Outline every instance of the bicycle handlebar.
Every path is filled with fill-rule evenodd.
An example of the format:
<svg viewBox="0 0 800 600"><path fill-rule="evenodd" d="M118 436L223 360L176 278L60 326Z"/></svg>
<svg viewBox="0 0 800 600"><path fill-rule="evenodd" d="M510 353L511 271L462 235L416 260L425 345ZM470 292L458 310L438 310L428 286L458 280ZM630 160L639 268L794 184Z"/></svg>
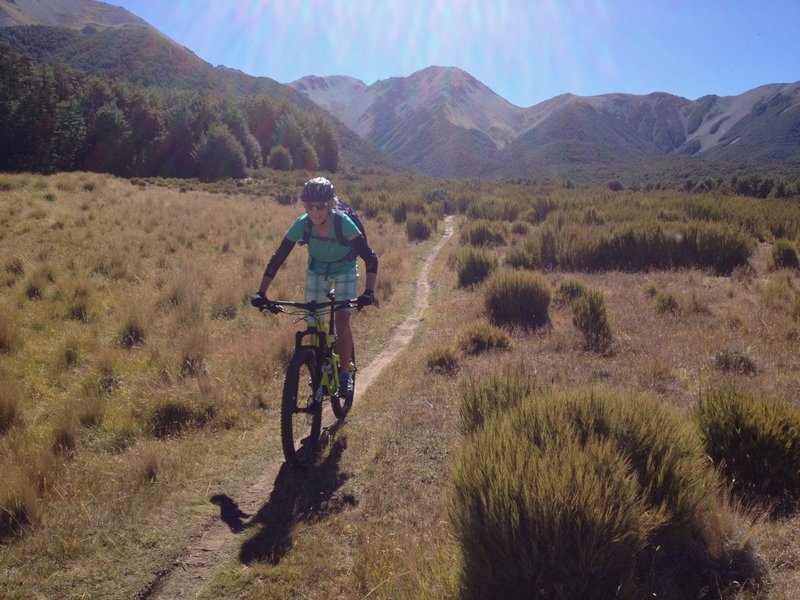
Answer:
<svg viewBox="0 0 800 600"><path fill-rule="evenodd" d="M293 308L310 312L315 313L325 310L329 310L332 304L334 309L341 307L348 307L352 308L358 306L358 298L354 298L342 300L329 300L321 302L316 301L306 302L302 302L282 300L273 300L265 298L262 306L258 307L261 312L268 310L276 314L279 312L286 312L285 308Z"/></svg>

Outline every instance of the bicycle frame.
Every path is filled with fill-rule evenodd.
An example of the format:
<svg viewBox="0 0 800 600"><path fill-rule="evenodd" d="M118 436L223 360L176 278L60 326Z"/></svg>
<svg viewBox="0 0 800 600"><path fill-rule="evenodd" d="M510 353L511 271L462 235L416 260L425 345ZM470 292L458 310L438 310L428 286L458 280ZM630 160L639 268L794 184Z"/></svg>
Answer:
<svg viewBox="0 0 800 600"><path fill-rule="evenodd" d="M328 302L302 302L279 300L269 300L266 306L262 310L267 309L270 304L286 314L286 307L301 310L313 317L316 322L316 326L309 325L305 330L296 332L295 337L295 350L306 348L314 351L317 359L317 364L321 366L321 377L320 384L315 393L315 400L320 403L324 395L334 396L339 387L339 377L340 357L338 353L334 351L336 342L335 319L336 309L342 307L357 307L357 298L336 301L335 292L332 288L327 294ZM324 311L328 313L328 320L327 331L322 326L321 317ZM314 339L312 343L303 343L305 338L310 336Z"/></svg>
<svg viewBox="0 0 800 600"><path fill-rule="evenodd" d="M302 467L311 463L319 441L322 415L322 407L325 397L329 397L335 416L341 421L346 417L353 400L353 393L339 394L339 356L336 350L335 312L337 308L357 306L357 299L335 300L335 293L332 289L327 295L329 301L304 303L288 301L266 301L259 309L290 314L304 314L303 318L313 317L314 322L304 330L296 332L294 354L287 367L281 405L281 439L286 459L292 466ZM327 311L329 318L327 329L322 326L321 317ZM287 313L286 308L294 308L298 311ZM350 365L355 377L354 363Z"/></svg>

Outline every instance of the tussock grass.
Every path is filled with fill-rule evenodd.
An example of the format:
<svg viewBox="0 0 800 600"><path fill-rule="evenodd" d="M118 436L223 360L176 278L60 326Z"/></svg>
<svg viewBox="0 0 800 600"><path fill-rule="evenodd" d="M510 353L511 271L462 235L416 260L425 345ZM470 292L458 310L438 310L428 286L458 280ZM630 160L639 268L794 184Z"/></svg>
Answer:
<svg viewBox="0 0 800 600"><path fill-rule="evenodd" d="M458 352L452 347L448 345L443 345L429 349L426 358L426 363L428 370L439 374L452 375L458 371L459 365L459 359Z"/></svg>
<svg viewBox="0 0 800 600"><path fill-rule="evenodd" d="M745 353L734 349L726 348L715 352L713 358L713 362L716 368L724 372L728 372L737 373L743 375L751 375L757 373L757 366L753 359Z"/></svg>
<svg viewBox="0 0 800 600"><path fill-rule="evenodd" d="M18 385L7 381L0 382L0 435L5 434L14 425L20 421L23 398L23 394Z"/></svg>
<svg viewBox="0 0 800 600"><path fill-rule="evenodd" d="M658 314L667 315L675 315L679 313L681 309L680 301L678 299L672 292L660 291L656 293L653 302L653 307Z"/></svg>
<svg viewBox="0 0 800 600"><path fill-rule="evenodd" d="M469 355L478 355L491 350L507 350L511 345L511 336L503 329L490 324L483 320L478 320L471 323L460 330L457 339L457 346L465 353Z"/></svg>
<svg viewBox="0 0 800 600"><path fill-rule="evenodd" d="M23 344L23 338L12 311L0 305L0 353L11 353L20 349Z"/></svg>

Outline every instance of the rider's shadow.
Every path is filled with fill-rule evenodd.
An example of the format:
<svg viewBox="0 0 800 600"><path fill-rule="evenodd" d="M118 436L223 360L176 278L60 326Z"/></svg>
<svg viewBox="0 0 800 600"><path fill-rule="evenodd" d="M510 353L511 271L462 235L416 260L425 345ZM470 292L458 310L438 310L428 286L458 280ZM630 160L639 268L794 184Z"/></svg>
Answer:
<svg viewBox="0 0 800 600"><path fill-rule="evenodd" d="M295 526L300 523L313 523L327 516L357 505L357 499L349 493L337 497L336 491L351 477L339 469L340 459L346 444L344 439L338 437L321 463L297 472L286 463L281 467L268 500L254 516L244 526L261 528L241 546L240 559L241 563L264 562L278 564L292 546L292 536Z"/></svg>

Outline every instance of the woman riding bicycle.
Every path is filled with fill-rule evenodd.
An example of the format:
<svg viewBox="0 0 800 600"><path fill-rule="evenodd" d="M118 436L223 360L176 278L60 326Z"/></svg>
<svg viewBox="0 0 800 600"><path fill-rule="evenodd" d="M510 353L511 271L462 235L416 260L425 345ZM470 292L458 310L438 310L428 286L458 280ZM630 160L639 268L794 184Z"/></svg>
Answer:
<svg viewBox="0 0 800 600"><path fill-rule="evenodd" d="M267 265L258 290L251 302L256 308L264 306L268 289L277 272L296 244L308 244L308 258L305 288L305 301L326 302L326 294L333 286L337 298L356 298L359 276L355 257L362 257L366 266L365 292L358 297L358 307L373 304L377 274L378 258L355 223L345 214L336 210L338 200L332 183L326 178L318 177L305 182L300 197L306 212L293 223ZM352 308L337 308L335 325L338 332L338 347L340 355L340 395L352 395L353 387L349 367L353 354L353 339L350 321ZM305 318L313 324L315 319L310 315Z"/></svg>

